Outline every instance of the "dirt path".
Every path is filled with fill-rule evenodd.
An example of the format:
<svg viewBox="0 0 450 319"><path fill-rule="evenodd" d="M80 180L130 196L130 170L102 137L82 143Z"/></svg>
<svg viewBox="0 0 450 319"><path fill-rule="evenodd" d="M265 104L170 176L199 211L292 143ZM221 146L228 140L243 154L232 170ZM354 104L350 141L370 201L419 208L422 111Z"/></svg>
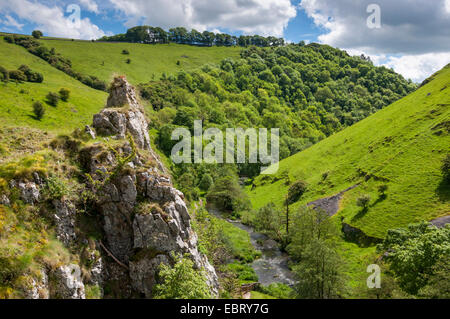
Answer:
<svg viewBox="0 0 450 319"><path fill-rule="evenodd" d="M446 216L435 219L431 221L431 224L439 228L441 228L445 227L445 225L450 223L450 215L448 216Z"/></svg>
<svg viewBox="0 0 450 319"><path fill-rule="evenodd" d="M325 211L329 216L333 216L334 215L338 212L339 208L339 203L343 195L347 192L359 186L359 184L356 184L333 196L316 200L307 204L307 206L312 206L316 208L319 208Z"/></svg>

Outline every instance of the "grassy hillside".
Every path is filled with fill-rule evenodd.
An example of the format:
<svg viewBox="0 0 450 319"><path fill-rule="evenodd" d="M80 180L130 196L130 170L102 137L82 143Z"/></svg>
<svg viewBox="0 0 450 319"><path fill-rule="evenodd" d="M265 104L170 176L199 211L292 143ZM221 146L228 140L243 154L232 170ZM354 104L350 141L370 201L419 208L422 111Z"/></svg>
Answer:
<svg viewBox="0 0 450 319"><path fill-rule="evenodd" d="M102 109L106 101L107 93L92 89L54 68L41 59L29 53L22 47L7 43L0 36L0 65L9 70L17 69L22 64L28 65L32 70L43 74L44 78L43 83L0 83L0 119L2 127L21 126L32 127L48 131L59 132L68 132L76 128L92 122L92 115ZM71 90L71 96L68 102L60 102L56 108L45 103L45 96L50 92L57 92L63 87ZM35 100L43 101L47 112L40 122L33 117L32 105Z"/></svg>
<svg viewBox="0 0 450 319"><path fill-rule="evenodd" d="M105 81L110 82L114 74L126 75L128 80L135 85L148 82L154 79L158 80L163 73L172 74L182 70L188 71L208 63L218 63L226 57L238 57L241 48L213 47L199 47L174 44L154 45L130 43L110 43L48 39L39 40L48 48L54 48L65 57L71 59L74 71L94 75ZM129 55L122 54L122 50L129 50ZM130 64L125 63L127 59L131 60ZM176 61L180 61L179 66Z"/></svg>
<svg viewBox="0 0 450 319"><path fill-rule="evenodd" d="M363 230L366 234L377 237L383 237L389 229L402 226L421 220L430 220L437 217L450 214L450 191L442 182L442 174L440 168L444 157L450 150L449 126L450 122L450 64L448 66L433 76L430 82L410 95L356 124L328 138L306 150L282 161L277 176L261 176L256 179L253 188L249 186L247 190L254 207L258 208L272 201L281 205L289 186L285 177L288 172L290 181L305 180L308 184L308 189L299 202L292 204L294 208L318 199L334 195L360 182L360 186L344 194L338 215L343 217L345 222ZM370 195L371 199L368 209L364 210L356 205L357 198L364 194ZM385 197L379 195L376 188L384 183L389 186Z"/></svg>

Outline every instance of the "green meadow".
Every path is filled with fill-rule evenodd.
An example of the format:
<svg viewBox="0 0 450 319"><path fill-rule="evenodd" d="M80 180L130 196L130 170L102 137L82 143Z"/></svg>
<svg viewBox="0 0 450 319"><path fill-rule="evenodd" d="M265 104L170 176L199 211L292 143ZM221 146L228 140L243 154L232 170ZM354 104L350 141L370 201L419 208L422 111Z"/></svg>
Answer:
<svg viewBox="0 0 450 319"><path fill-rule="evenodd" d="M82 41L76 40L48 39L44 38L39 41L49 48L55 48L56 52L60 53L65 57L70 59L74 70L86 74L93 75L109 83L115 75L126 75L128 80L135 85L159 79L164 72L167 76L182 70L189 71L209 63L215 64L228 57L237 58L242 48L236 47L199 47L175 44L161 44L155 45L132 43L115 43ZM122 50L127 50L130 54L122 54ZM127 59L132 60L127 64Z"/></svg>

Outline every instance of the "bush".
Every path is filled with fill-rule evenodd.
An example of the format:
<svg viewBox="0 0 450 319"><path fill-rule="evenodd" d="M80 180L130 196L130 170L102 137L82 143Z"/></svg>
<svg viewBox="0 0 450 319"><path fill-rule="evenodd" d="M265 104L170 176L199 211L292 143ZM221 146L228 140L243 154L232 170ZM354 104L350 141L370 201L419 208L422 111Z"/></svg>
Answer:
<svg viewBox="0 0 450 319"><path fill-rule="evenodd" d="M387 184L383 184L378 186L378 191L381 196L385 196L386 194L387 189L388 191L388 186Z"/></svg>
<svg viewBox="0 0 450 319"><path fill-rule="evenodd" d="M181 258L174 255L175 263L173 268L165 264L161 264L160 269L159 276L161 280L161 284L155 285L154 289L153 298L158 299L207 299L212 298L206 281L206 277L203 270L198 270L194 269L194 263L188 258Z"/></svg>
<svg viewBox="0 0 450 319"><path fill-rule="evenodd" d="M297 202L306 191L307 189L307 183L303 181L300 180L291 185L288 191L288 195L287 200L288 204L291 204Z"/></svg>
<svg viewBox="0 0 450 319"><path fill-rule="evenodd" d="M9 77L11 80L15 80L20 82L24 82L27 81L27 77L26 76L22 71L18 70L12 70L14 71L9 71Z"/></svg>
<svg viewBox="0 0 450 319"><path fill-rule="evenodd" d="M6 41L9 43L15 43L15 40L13 36L5 36L4 39Z"/></svg>
<svg viewBox="0 0 450 319"><path fill-rule="evenodd" d="M39 30L35 30L32 32L32 36L36 39L38 39L42 37L43 35L43 33Z"/></svg>
<svg viewBox="0 0 450 319"><path fill-rule="evenodd" d="M367 209L370 202L371 198L368 194L360 196L357 200L356 205L363 208L363 209Z"/></svg>
<svg viewBox="0 0 450 319"><path fill-rule="evenodd" d="M28 82L42 83L43 81L43 75L37 72L33 72L27 65L21 65L18 70L24 73L26 77Z"/></svg>
<svg viewBox="0 0 450 319"><path fill-rule="evenodd" d="M122 50L122 54L127 55L129 55L130 54L128 50L127 49L123 49L125 50Z"/></svg>
<svg viewBox="0 0 450 319"><path fill-rule="evenodd" d="M131 59L127 59L126 62L128 64L132 63L131 62Z"/></svg>
<svg viewBox="0 0 450 319"><path fill-rule="evenodd" d="M40 101L36 101L33 105L33 112L38 120L41 120L45 113L45 109L41 102Z"/></svg>
<svg viewBox="0 0 450 319"><path fill-rule="evenodd" d="M3 81L7 82L9 79L9 73L4 67L0 66L0 80Z"/></svg>
<svg viewBox="0 0 450 319"><path fill-rule="evenodd" d="M46 97L47 98L47 102L51 105L56 107L58 105L59 99L59 95L53 92L49 92Z"/></svg>
<svg viewBox="0 0 450 319"><path fill-rule="evenodd" d="M204 191L208 191L213 184L213 180L211 176L208 174L204 174L201 180L200 181L199 188Z"/></svg>
<svg viewBox="0 0 450 319"><path fill-rule="evenodd" d="M61 100L67 102L70 96L70 90L69 90L65 88L61 88L59 92L59 93Z"/></svg>

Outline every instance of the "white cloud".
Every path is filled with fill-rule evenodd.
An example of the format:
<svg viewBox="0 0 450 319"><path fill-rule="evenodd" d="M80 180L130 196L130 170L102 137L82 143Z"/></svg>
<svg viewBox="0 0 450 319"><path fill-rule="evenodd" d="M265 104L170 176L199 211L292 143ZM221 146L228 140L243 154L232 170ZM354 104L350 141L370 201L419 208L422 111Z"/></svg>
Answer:
<svg viewBox="0 0 450 319"><path fill-rule="evenodd" d="M96 2L93 0L79 0L80 4L85 8L91 12L98 14L99 12L98 6Z"/></svg>
<svg viewBox="0 0 450 319"><path fill-rule="evenodd" d="M22 29L24 25L25 24L21 24L15 20L12 16L8 15L6 15L4 20L2 19L0 19L0 24L2 24L9 27L13 27L19 30L23 30Z"/></svg>
<svg viewBox="0 0 450 319"><path fill-rule="evenodd" d="M37 28L44 32L45 35L51 36L84 39L93 39L101 37L105 34L98 26L92 23L89 18L81 19L79 24L75 24L64 16L64 9L56 6L50 7L39 3L26 0L15 0L14 2L7 0L0 0L0 14L6 14L13 13L23 20L26 20L35 24Z"/></svg>
<svg viewBox="0 0 450 319"><path fill-rule="evenodd" d="M289 20L296 16L296 7L288 0L225 0L219 1L199 0L110 0L116 10L122 13L128 27L140 24L145 24L167 28L182 26L189 28L194 28L200 31L216 29L227 29L235 31L242 31L248 34L254 34L282 36Z"/></svg>
<svg viewBox="0 0 450 319"><path fill-rule="evenodd" d="M358 1L350 0L302 0L300 6L314 21L316 25L325 29L325 33L319 36L319 41L342 48L354 48L363 49L373 54L423 54L433 52L450 52L450 20L445 7L449 5L450 0L395 0L362 0ZM366 11L370 3L377 3L381 10L381 29L372 29L367 26L367 20L371 14Z"/></svg>
<svg viewBox="0 0 450 319"><path fill-rule="evenodd" d="M432 74L440 70L450 62L450 53L428 53L430 54L416 55L406 55L399 57L390 57L387 62L382 64L393 69L398 73L402 74L405 78L410 79L416 82L420 82Z"/></svg>
<svg viewBox="0 0 450 319"><path fill-rule="evenodd" d="M348 0L335 1L331 0L302 0L300 6L313 21L318 26L326 31L318 37L319 42L346 49L351 55L359 55L363 53L370 56L375 65L384 65L393 69L407 78L420 82L450 62L450 0L434 0L432 4L427 0L376 0L362 0L358 1ZM381 9L381 29L372 29L367 26L367 18L371 15L367 11L367 6L372 3L377 3Z"/></svg>

